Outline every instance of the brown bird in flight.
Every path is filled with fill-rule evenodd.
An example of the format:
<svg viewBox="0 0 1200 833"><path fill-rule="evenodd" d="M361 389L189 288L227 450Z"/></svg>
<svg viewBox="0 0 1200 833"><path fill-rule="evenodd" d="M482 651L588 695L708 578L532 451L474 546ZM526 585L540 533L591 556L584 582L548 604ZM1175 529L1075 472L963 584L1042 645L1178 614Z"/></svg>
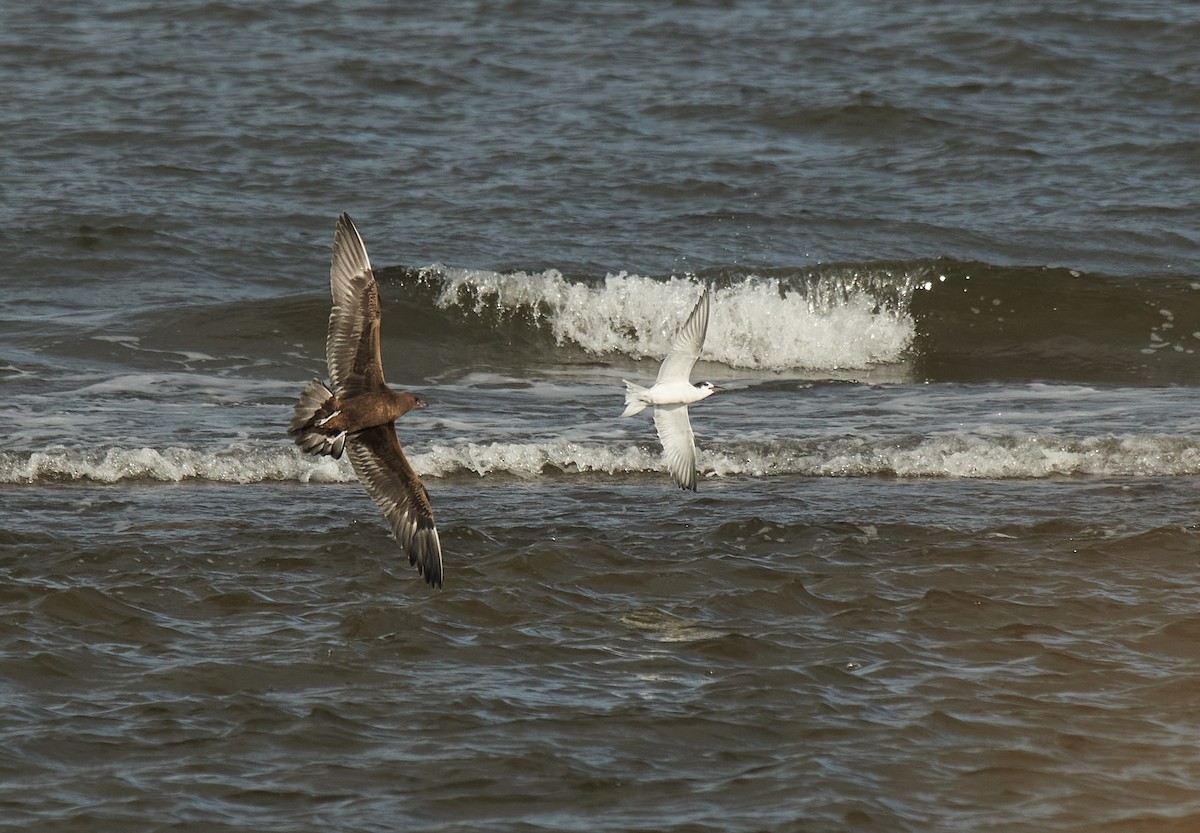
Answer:
<svg viewBox="0 0 1200 833"><path fill-rule="evenodd" d="M326 347L330 387L315 379L308 383L296 404L288 433L305 453L340 458L345 449L357 476L389 522L393 535L428 584L441 587L443 583L442 550L426 488L405 457L395 432L395 420L412 409L426 407L424 402L409 392L396 393L385 384L380 353L380 306L378 288L362 238L348 215L343 213L336 224L330 271L332 302Z"/></svg>

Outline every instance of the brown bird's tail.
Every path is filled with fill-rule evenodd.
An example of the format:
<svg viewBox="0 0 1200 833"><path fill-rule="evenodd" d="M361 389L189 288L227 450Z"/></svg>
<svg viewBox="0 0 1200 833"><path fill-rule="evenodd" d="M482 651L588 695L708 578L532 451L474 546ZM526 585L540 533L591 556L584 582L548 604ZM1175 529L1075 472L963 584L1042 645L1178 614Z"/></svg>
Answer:
<svg viewBox="0 0 1200 833"><path fill-rule="evenodd" d="M312 379L302 392L294 408L294 413L288 432L305 453L317 455L328 455L337 458L341 458L347 437L347 431L325 428L326 424L340 413L340 404L331 390L317 379Z"/></svg>

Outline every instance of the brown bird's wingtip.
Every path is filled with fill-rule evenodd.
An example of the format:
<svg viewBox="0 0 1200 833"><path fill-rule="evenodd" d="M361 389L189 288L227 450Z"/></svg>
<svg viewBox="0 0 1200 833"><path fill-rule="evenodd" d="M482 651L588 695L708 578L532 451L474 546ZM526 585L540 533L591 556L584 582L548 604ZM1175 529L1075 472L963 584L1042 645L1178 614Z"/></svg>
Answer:
<svg viewBox="0 0 1200 833"><path fill-rule="evenodd" d="M443 574L441 570L424 569L418 563L417 568L419 573L424 580L431 588L438 589L442 589L443 585Z"/></svg>
<svg viewBox="0 0 1200 833"><path fill-rule="evenodd" d="M443 585L443 579L444 573L441 561L440 546L435 558L427 561L425 557L412 550L408 552L410 566L415 567L422 579L432 588L441 589Z"/></svg>
<svg viewBox="0 0 1200 833"><path fill-rule="evenodd" d="M346 230L351 232L356 236L361 237L354 222L347 212L342 212L339 216L336 225L337 228Z"/></svg>

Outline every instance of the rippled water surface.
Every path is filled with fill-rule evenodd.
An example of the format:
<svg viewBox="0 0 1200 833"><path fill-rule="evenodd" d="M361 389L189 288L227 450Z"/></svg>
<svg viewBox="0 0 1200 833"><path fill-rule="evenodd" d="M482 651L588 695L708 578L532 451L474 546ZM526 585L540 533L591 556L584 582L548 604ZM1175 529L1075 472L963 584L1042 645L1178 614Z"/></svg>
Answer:
<svg viewBox="0 0 1200 833"><path fill-rule="evenodd" d="M1200 235L1200 19L1190 3L706 3L162 3L101 1L1 8L0 407L0 826L29 830L1146 831L1192 832L1200 823L1196 505L1200 502ZM323 366L332 224L342 210L354 215L381 279L385 371L431 404L401 420L399 436L430 492L446 556L446 588L432 592L409 568L347 463L301 457L283 433L296 394ZM727 389L692 409L702 477L697 494L671 488L649 418L619 419L623 379L647 382L704 282L713 286L712 323L696 374Z"/></svg>

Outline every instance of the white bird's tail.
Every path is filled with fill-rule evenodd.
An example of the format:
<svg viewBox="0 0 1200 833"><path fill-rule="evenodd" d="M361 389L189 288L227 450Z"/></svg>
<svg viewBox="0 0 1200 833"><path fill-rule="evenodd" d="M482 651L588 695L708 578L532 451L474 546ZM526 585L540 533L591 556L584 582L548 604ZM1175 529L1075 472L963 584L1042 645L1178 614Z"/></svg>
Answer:
<svg viewBox="0 0 1200 833"><path fill-rule="evenodd" d="M647 407L650 403L647 397L649 389L635 384L626 380L623 380L626 386L626 390L625 399L626 407L621 416L626 417L639 413Z"/></svg>

